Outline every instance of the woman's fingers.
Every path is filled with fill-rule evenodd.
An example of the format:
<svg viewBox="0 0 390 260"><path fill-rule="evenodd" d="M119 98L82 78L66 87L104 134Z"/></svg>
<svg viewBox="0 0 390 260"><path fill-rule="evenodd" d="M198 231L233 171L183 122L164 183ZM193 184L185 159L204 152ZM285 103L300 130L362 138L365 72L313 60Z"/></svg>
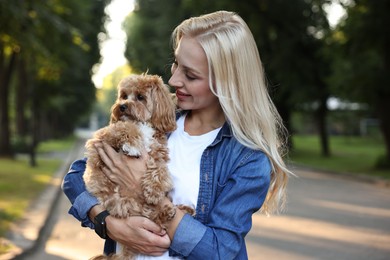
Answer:
<svg viewBox="0 0 390 260"><path fill-rule="evenodd" d="M146 230L153 233L158 235L160 236L164 236L166 235L166 231L160 226L154 222L149 219L145 218L143 222L142 223L142 227Z"/></svg>
<svg viewBox="0 0 390 260"><path fill-rule="evenodd" d="M105 166L104 165L101 169L104 174L110 181L116 184L119 184L120 181L114 173L110 170L109 169L109 168Z"/></svg>
<svg viewBox="0 0 390 260"><path fill-rule="evenodd" d="M146 151L143 151L141 157L137 158L125 155L123 152L117 152L109 145L103 141L95 144L96 149L100 157L104 164L102 171L113 183L117 184L126 189L129 189L135 192L139 191L140 187L140 181L141 177L145 174L147 168L146 165L146 158L148 158Z"/></svg>
<svg viewBox="0 0 390 260"><path fill-rule="evenodd" d="M103 148L109 159L110 159L111 163L117 159L118 159L119 155L119 153L115 151L112 147L105 142L102 142Z"/></svg>
<svg viewBox="0 0 390 260"><path fill-rule="evenodd" d="M100 142L95 144L95 147L101 159L106 166L110 169L112 169L114 165L113 161L106 151L107 148L105 146L103 142Z"/></svg>
<svg viewBox="0 0 390 260"><path fill-rule="evenodd" d="M169 248L171 242L167 234L163 235L158 235L157 231L162 229L158 225L154 223L150 220L144 217L139 216L135 216L124 219L117 219L110 216L105 220L107 221L108 233L111 238L130 248L134 252L150 255L156 256L161 255Z"/></svg>

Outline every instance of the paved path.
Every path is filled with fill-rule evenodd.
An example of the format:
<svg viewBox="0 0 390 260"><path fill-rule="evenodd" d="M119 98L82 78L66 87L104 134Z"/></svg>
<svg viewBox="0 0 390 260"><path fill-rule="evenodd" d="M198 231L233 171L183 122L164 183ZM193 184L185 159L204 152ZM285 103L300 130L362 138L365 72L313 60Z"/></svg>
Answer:
<svg viewBox="0 0 390 260"><path fill-rule="evenodd" d="M337 175L325 174L301 170L297 172L299 178L292 178L289 185L289 202L285 214L268 218L255 214L253 227L247 238L249 250L249 259L286 259L290 260L299 259L351 259L358 260L390 259L390 189L344 177Z"/></svg>
<svg viewBox="0 0 390 260"><path fill-rule="evenodd" d="M332 174L322 174L317 172L304 170L295 170L299 178L292 178L289 185L287 212L279 216L266 217L259 214L254 215L253 222L253 227L247 238L249 259L286 259L290 260L299 259L390 259L390 189L376 185ZM70 205L65 196L61 194L47 223L44 237L31 252L16 259L47 260L83 260L102 252L103 242L91 230L81 227L77 221L66 213ZM81 157L81 153L76 156Z"/></svg>

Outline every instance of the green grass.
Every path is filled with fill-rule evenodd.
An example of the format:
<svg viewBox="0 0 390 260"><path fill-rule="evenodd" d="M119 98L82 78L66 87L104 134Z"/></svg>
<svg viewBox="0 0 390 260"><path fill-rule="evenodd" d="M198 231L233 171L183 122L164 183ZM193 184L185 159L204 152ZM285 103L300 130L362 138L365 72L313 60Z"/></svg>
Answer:
<svg viewBox="0 0 390 260"><path fill-rule="evenodd" d="M61 159L57 158L47 159L42 155L51 152L66 151L70 149L74 142L74 138L68 138L64 140L43 142L38 149L38 153L37 167L30 167L29 162L27 157L23 157L13 160L0 158L0 245L0 254L7 250L7 246L1 243L1 237L3 237L9 228L11 223L16 221L22 217L26 209L29 205L43 190L48 185L50 185L52 177L59 167L61 163Z"/></svg>
<svg viewBox="0 0 390 260"><path fill-rule="evenodd" d="M289 155L289 160L293 163L301 165L306 165L315 168L329 171L368 175L382 177L390 179L390 169L385 170L376 168L376 165L380 157L383 157L385 153L385 148L381 140L372 138L336 136L330 137L330 144L331 156L327 158L320 155L320 151L319 138L316 136L298 136L293 137L293 148Z"/></svg>
<svg viewBox="0 0 390 260"><path fill-rule="evenodd" d="M72 136L69 137L64 139L58 140L49 140L39 144L38 149L38 153L46 153L55 151L56 152L63 151L67 151L71 148L74 143L74 142L76 139L76 137Z"/></svg>

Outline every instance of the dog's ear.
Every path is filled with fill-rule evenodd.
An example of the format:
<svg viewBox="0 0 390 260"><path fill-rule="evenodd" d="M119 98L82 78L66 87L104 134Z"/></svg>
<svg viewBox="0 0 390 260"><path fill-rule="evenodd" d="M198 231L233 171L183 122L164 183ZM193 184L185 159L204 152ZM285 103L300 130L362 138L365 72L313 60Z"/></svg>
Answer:
<svg viewBox="0 0 390 260"><path fill-rule="evenodd" d="M120 111L119 113L119 106L117 102L116 103L115 102L111 108L111 112L110 123L111 124L118 122L120 120L119 115Z"/></svg>
<svg viewBox="0 0 390 260"><path fill-rule="evenodd" d="M156 129L165 133L171 132L176 129L175 106L167 87L161 82L160 84L156 84L152 89L151 96L152 96L152 100L154 104L153 114L151 120L151 122Z"/></svg>

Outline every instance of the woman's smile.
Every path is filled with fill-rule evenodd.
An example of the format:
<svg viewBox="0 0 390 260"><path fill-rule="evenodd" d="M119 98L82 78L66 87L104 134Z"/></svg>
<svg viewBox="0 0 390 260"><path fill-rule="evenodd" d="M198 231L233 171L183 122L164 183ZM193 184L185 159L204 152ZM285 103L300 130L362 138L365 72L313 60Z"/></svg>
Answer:
<svg viewBox="0 0 390 260"><path fill-rule="evenodd" d="M191 96L192 95L186 94L178 90L176 90L176 95L179 100L182 100Z"/></svg>

